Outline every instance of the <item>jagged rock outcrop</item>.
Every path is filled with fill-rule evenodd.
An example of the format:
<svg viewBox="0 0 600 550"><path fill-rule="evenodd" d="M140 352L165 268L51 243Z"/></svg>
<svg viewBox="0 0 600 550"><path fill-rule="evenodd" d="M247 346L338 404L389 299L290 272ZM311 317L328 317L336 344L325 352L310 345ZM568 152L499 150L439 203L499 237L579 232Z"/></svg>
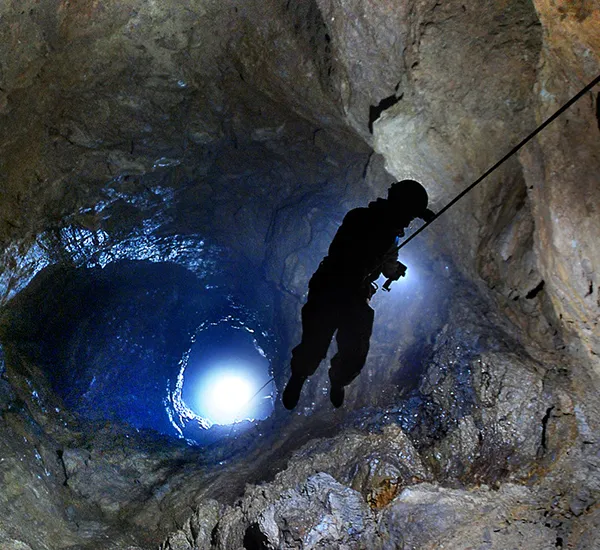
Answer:
<svg viewBox="0 0 600 550"><path fill-rule="evenodd" d="M600 264L598 205L600 201L600 189L597 176L600 165L598 144L600 139L599 93L596 89L537 138L538 146L526 151L522 156L530 198L532 202L535 222L535 249L537 265L561 325L574 337L573 346L580 347L595 366L597 373L600 366L600 296L598 268ZM548 116L586 84L600 74L600 35L598 31L600 13L597 7L585 2L573 4L566 2L551 3L536 0L535 4L545 31L537 85L536 117L540 120Z"/></svg>

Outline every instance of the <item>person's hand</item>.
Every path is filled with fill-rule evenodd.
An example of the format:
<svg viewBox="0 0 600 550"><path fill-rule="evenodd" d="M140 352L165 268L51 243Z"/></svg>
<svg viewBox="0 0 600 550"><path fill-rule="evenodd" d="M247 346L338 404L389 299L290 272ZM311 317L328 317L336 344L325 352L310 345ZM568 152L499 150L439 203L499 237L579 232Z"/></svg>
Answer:
<svg viewBox="0 0 600 550"><path fill-rule="evenodd" d="M390 274L385 282L382 287L383 290L389 292L391 284L396 281L401 277L405 276L407 270L407 266L406 266L400 262L396 262L395 268L392 274Z"/></svg>
<svg viewBox="0 0 600 550"><path fill-rule="evenodd" d="M396 267L395 272L393 277L391 277L392 279L397 280L401 277L405 276L407 270L407 266L406 266L400 262L396 262Z"/></svg>

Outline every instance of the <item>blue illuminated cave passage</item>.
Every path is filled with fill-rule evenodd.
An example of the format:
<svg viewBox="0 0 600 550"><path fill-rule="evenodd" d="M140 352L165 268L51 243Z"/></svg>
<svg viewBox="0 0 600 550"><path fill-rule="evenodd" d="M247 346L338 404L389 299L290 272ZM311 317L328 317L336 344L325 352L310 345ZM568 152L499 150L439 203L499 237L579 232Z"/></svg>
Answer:
<svg viewBox="0 0 600 550"><path fill-rule="evenodd" d="M222 427L243 422L247 423L266 419L274 410L275 385L271 378L270 364L266 348L271 343L267 333L256 330L257 324L240 319L238 309L238 316L228 315L217 322L203 324L199 327L193 346L181 361L179 374L168 406L173 409L172 423L185 437L197 441L206 441L226 432ZM208 428L209 433L204 433L203 428Z"/></svg>
<svg viewBox="0 0 600 550"><path fill-rule="evenodd" d="M67 409L85 421L123 423L138 429L152 430L175 438L185 438L189 444L201 444L230 435L229 425L265 419L273 412L274 383L270 382L273 339L260 312L242 302L241 295L251 299L249 292L235 292L226 285L214 285L182 266L171 262L127 261L112 262L103 268L47 268L40 273L25 292L11 305L11 316L18 321L12 341L43 368L50 385ZM32 348L26 343L33 338L41 344ZM264 304L269 299L261 296Z"/></svg>

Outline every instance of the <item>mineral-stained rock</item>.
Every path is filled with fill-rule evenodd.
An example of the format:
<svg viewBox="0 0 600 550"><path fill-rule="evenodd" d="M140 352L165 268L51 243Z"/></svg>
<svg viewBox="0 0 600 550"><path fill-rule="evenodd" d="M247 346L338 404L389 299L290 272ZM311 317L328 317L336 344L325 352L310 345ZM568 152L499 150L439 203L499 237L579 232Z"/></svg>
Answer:
<svg viewBox="0 0 600 550"><path fill-rule="evenodd" d="M527 475L527 469L535 460L543 444L544 418L552 404L551 397L544 392L542 375L535 370L535 363L525 361L512 354L485 354L471 363L471 372L473 377L474 403L469 415L458 418L457 426L450 428L447 436L434 445L434 456L442 457L438 466L449 475L472 476L492 482L496 476L501 477L507 473L520 471L520 475ZM452 393L461 394L454 388ZM434 400L439 397L436 391Z"/></svg>
<svg viewBox="0 0 600 550"><path fill-rule="evenodd" d="M398 426L392 425L384 428L380 434L345 433L330 439L317 440L305 446L295 454L286 471L281 474L281 483L309 475L311 471L326 471L342 482L349 484L362 493L364 497L379 489L380 485L387 479L401 484L408 483L413 478L426 479L428 475L419 455L410 440Z"/></svg>
<svg viewBox="0 0 600 550"><path fill-rule="evenodd" d="M378 525L378 533L381 544L378 548L389 550L401 547L407 550L422 550L438 548L471 548L488 549L527 548L541 550L555 548L556 536L554 531L546 527L543 515L527 509L534 502L530 491L524 487L509 485L504 486L498 491L481 488L468 491L445 489L424 483L404 490L381 515Z"/></svg>
<svg viewBox="0 0 600 550"><path fill-rule="evenodd" d="M587 357L600 369L600 280L598 268L600 264L600 217L598 210L600 191L597 175L600 168L598 110L598 95L590 93L538 136L537 141L521 155L535 223L534 239L537 269L545 282L544 290L549 296L560 323L571 337L571 343L582 348ZM536 89L538 120L549 116L595 76L600 73L600 61L597 50L582 47L580 40L597 40L597 33L584 33L599 15L583 18L579 24L566 6L563 18L573 30L568 39L557 36L554 24L549 35L550 42L543 52L543 63ZM575 66L566 66L563 60L556 57L556 49L574 54L580 60ZM555 11L545 2L540 2L547 11Z"/></svg>
<svg viewBox="0 0 600 550"><path fill-rule="evenodd" d="M432 357L420 381L419 390L432 412L431 418L410 430L413 438L429 440L430 460L438 473L451 478L472 479L492 483L510 472L527 476L529 467L535 460L545 442L546 418L549 409L554 407L558 398L544 383L548 369L530 356L525 349L516 346L509 327L502 328L494 314L482 303L465 308L461 304L461 300L455 299L450 311L448 322L437 336ZM506 329L503 338L498 336Z"/></svg>

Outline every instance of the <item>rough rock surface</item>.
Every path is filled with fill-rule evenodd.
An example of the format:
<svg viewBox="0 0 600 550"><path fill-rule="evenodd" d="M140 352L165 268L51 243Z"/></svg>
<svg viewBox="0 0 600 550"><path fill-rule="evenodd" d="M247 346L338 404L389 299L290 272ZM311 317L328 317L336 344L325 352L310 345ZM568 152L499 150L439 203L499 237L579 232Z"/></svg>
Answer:
<svg viewBox="0 0 600 550"><path fill-rule="evenodd" d="M600 337L599 101L596 88L404 251L423 286L395 285L391 295L374 298L377 316L370 358L359 381L348 390L345 410L329 410L325 368L309 382L298 410L290 416L279 407L271 419L210 448L191 450L122 425L86 422L67 411L47 379L70 363L82 386L87 385L86 370L95 364L108 372L124 356L163 359L156 342L185 340L184 333L171 337L168 311L180 307L182 294L165 292L153 315L162 318L141 354L132 335L144 330L143 315L135 316L135 295L106 312L103 331L61 312L73 295L63 273L122 266L133 260L184 266L200 285L245 294L251 304L265 303L281 349L273 361L281 387L289 351L299 337L299 314L308 282L346 211L383 194L392 178L411 177L424 181L438 210L600 71L600 7L590 0L524 0L471 3L429 0L164 0L23 0L0 5L0 304L0 395L0 547L15 550L156 548L161 540L168 550L260 548L594 548L600 523L600 410L598 405ZM48 351L64 318L76 334L124 340L98 350L88 362L70 348L58 359ZM108 329L110 315L119 312L119 323ZM64 290L65 303L48 299Z"/></svg>
<svg viewBox="0 0 600 550"><path fill-rule="evenodd" d="M412 15L414 40L404 54L411 63L407 68L404 89L396 94L398 101L387 109L374 124L375 149L385 156L387 169L397 177L422 177L442 204L476 178L595 77L600 73L598 53L598 9L589 3L552 3L536 0L534 14L531 2L513 3L509 9L499 3L496 8L468 6L457 3L417 3ZM534 339L553 339L557 324L576 336L575 347L580 340L593 362L597 362L599 300L597 282L599 218L595 209L600 199L597 179L599 134L596 92L588 95L537 138L520 155L521 170L515 157L458 205L447 223L452 227L453 240L461 244L454 250L466 270L476 268L514 317L527 318L523 325ZM507 26L515 33L511 39L497 29ZM480 230L476 223L464 223L472 217L485 222ZM473 140L485 141L486 147L473 147ZM468 12L480 10L475 18ZM538 17L544 28L541 36Z"/></svg>
<svg viewBox="0 0 600 550"><path fill-rule="evenodd" d="M483 315L473 302L467 310L464 299L456 301L445 328L438 334L432 357L418 388L388 410L360 410L346 418L340 435L313 440L295 452L273 481L247 487L243 498L220 508L211 503L212 540L196 535L193 526L205 514L201 505L183 530L173 533L163 544L163 549L216 548L319 548L314 532L321 530L320 545L344 548L501 548L525 546L538 549L570 546L586 548L596 524L594 506L598 499L598 476L590 470L597 461L597 440L585 426L597 416L593 410L576 412L566 380L560 371L560 357L547 356L532 358L506 333L500 338L501 322L490 313ZM352 528L348 530L346 517L335 506L348 498L345 509L352 516ZM207 487L207 495L218 493L217 480Z"/></svg>
<svg viewBox="0 0 600 550"><path fill-rule="evenodd" d="M600 218L598 211L600 192L597 175L600 168L600 133L599 96L597 90L589 94L537 138L537 147L533 147L522 155L529 195L534 207L536 260L556 312L568 332L577 336L576 343L600 370L600 278L597 271L600 261ZM536 90L536 114L539 121L546 118L600 73L600 37L598 30L600 10L590 2L551 2L535 0L536 8L546 29Z"/></svg>

